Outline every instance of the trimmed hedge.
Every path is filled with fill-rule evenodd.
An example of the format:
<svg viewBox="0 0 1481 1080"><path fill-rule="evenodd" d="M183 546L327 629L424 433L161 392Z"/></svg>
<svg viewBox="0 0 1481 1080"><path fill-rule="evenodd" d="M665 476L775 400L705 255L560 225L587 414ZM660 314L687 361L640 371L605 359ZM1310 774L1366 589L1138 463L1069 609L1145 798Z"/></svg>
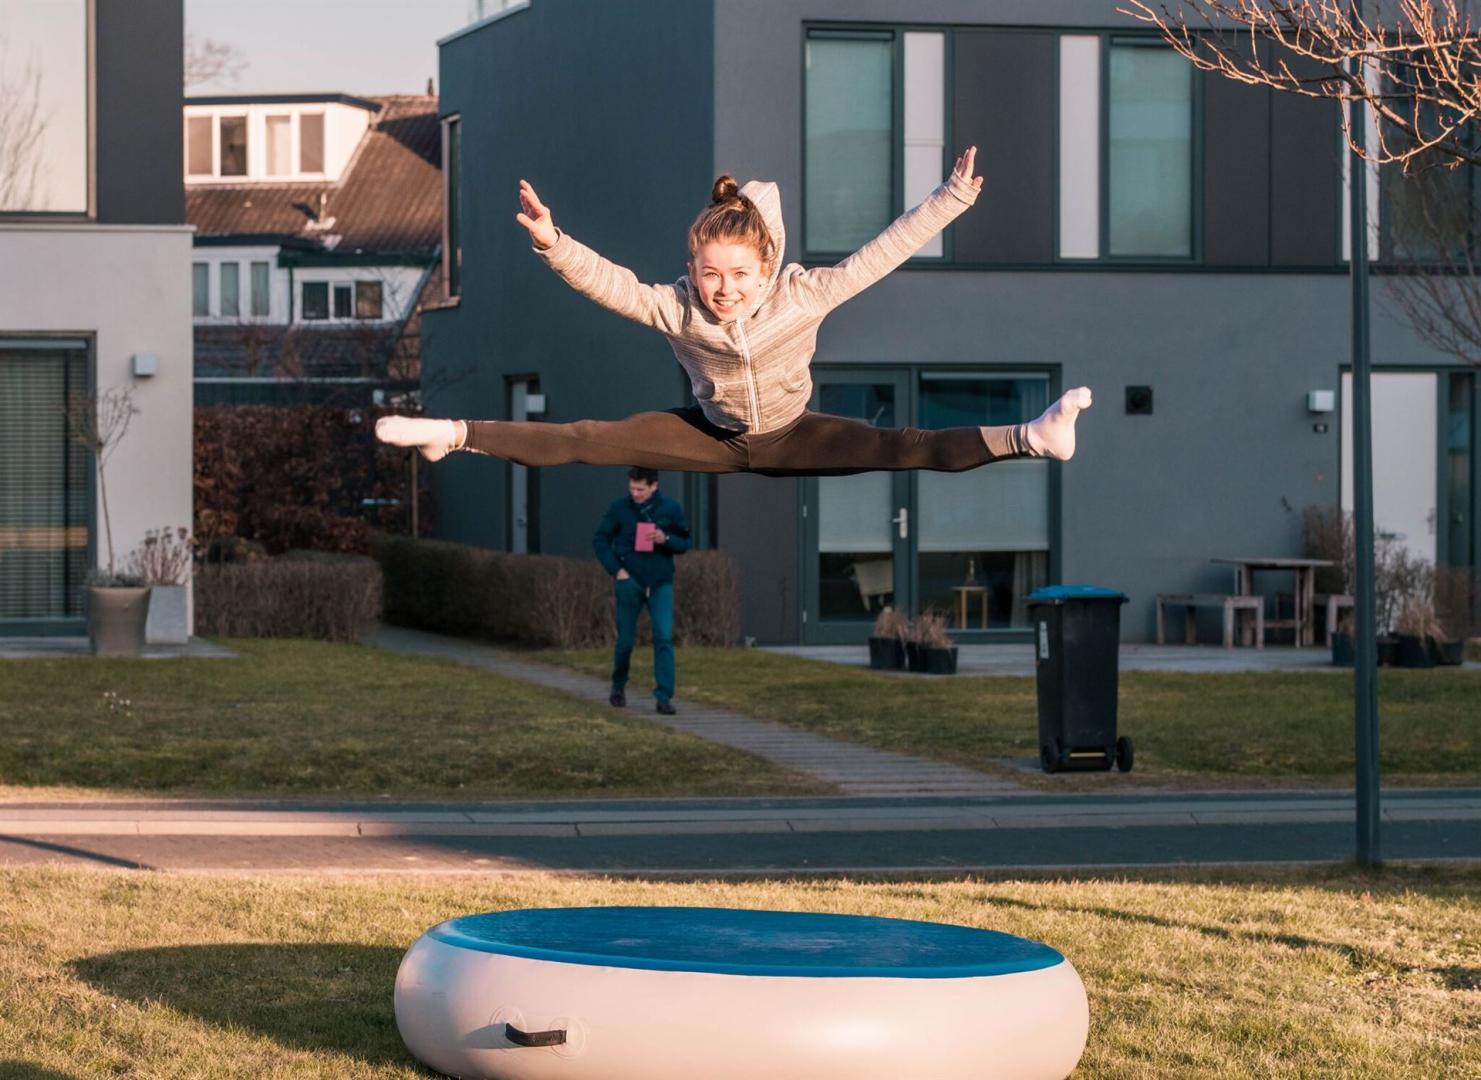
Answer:
<svg viewBox="0 0 1481 1080"><path fill-rule="evenodd" d="M612 580L595 560L543 555L519 555L447 542L381 535L373 538L372 553L379 561L385 577L385 610L387 622L444 633L562 648L608 647L614 643ZM693 551L676 558L675 601L675 643L679 645L732 645L739 638L739 587L733 560L719 551ZM640 642L652 641L647 619L640 621Z"/></svg>
<svg viewBox="0 0 1481 1080"><path fill-rule="evenodd" d="M197 633L206 636L235 637L294 637L356 642L376 627L382 611L383 575L377 563L369 557L305 554L235 563L208 563L197 568L195 579Z"/></svg>

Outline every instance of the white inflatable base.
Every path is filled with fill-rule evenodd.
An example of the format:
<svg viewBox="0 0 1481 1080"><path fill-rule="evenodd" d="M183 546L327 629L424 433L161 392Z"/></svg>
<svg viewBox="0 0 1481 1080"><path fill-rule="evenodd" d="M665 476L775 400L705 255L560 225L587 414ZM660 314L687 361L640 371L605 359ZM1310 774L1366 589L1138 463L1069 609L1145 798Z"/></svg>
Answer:
<svg viewBox="0 0 1481 1080"><path fill-rule="evenodd" d="M1088 1035L1088 1005L1082 981L1070 963L1047 946L989 931L900 920L718 909L594 909L509 912L451 920L429 930L407 951L395 983L395 1015L403 1041L419 1061L451 1077L514 1080L860 1080L867 1078L1064 1078L1077 1066Z"/></svg>

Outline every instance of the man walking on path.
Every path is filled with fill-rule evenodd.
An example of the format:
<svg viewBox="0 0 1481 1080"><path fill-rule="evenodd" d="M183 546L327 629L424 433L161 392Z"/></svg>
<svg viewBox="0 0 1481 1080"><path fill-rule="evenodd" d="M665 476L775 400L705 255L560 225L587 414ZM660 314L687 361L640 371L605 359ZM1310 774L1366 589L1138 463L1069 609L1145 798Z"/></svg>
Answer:
<svg viewBox="0 0 1481 1080"><path fill-rule="evenodd" d="M615 648L610 703L616 707L626 706L625 691L639 612L646 602L653 628L656 712L666 715L674 715L675 662L672 642L673 622L673 556L691 548L690 531L681 505L659 493L657 471L636 466L628 471L628 496L617 499L608 508L594 536L595 555L614 579L617 639Z"/></svg>

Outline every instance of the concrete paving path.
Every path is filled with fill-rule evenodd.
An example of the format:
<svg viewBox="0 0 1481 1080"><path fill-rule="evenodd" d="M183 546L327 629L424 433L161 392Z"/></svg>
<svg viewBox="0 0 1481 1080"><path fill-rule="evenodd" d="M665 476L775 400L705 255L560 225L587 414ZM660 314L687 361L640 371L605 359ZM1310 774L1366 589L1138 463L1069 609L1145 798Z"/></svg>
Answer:
<svg viewBox="0 0 1481 1080"><path fill-rule="evenodd" d="M886 799L826 798L448 803L325 803L221 801L21 801L0 803L0 865L52 862L168 870L525 872L534 871L658 874L934 871L1108 867L1203 863L1338 861L1352 857L1355 815L1350 794L1288 792L1093 796L1021 795L966 799ZM1386 791L1382 806L1382 856L1387 859L1481 859L1481 790Z"/></svg>
<svg viewBox="0 0 1481 1080"><path fill-rule="evenodd" d="M1294 648L1288 645L1269 645L1260 649L1246 647L1226 648L1219 645L1161 645L1142 643L1123 643L1118 650L1120 671L1149 671L1203 674L1249 672L1322 673L1352 677L1352 669L1333 667L1329 648ZM1026 643L1010 644L961 644L958 648L958 674L994 676L1031 676L1035 673L1033 647ZM869 667L868 649L863 645L798 645L794 646L762 646L766 651L863 668ZM1481 669L1481 663L1468 662L1463 666L1469 670ZM918 675L899 673L900 678L922 678Z"/></svg>
<svg viewBox="0 0 1481 1080"><path fill-rule="evenodd" d="M757 719L710 706L675 700L679 715L670 717L654 713L651 699L630 687L629 706L636 714L673 729L748 752L782 766L807 773L837 787L839 793L856 796L962 796L986 795L1023 790L1015 781L939 761L833 740L773 721ZM366 643L400 652L445 658L572 695L586 701L608 707L609 685L605 680L527 659L517 652L484 643L394 627L382 627Z"/></svg>

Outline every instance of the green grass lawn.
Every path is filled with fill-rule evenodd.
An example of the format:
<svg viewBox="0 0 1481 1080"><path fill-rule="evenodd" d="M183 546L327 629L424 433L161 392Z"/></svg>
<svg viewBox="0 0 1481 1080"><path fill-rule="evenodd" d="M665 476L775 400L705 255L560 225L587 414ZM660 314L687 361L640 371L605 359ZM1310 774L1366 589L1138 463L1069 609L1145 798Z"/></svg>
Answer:
<svg viewBox="0 0 1481 1080"><path fill-rule="evenodd" d="M393 978L403 952L426 927L453 915L523 906L614 904L761 907L916 918L996 929L1046 942L1069 957L1087 986L1092 1029L1077 1077L1460 1077L1481 1073L1481 868L1391 868L1367 878L1342 869L1198 871L1083 880L854 881L661 883L569 878L244 877L29 868L0 872L0 1079L103 1075L331 1078L424 1076L400 1044L392 1011Z"/></svg>
<svg viewBox="0 0 1481 1080"><path fill-rule="evenodd" d="M677 703L695 699L877 747L920 754L981 768L996 759L1037 758L1037 707L1033 677L905 677L753 649L681 649ZM1136 767L1114 783L1203 787L1350 784L1353 771L1353 685L1350 673L1254 673L1221 675L1127 672L1120 676L1119 731L1135 740ZM1423 671L1383 669L1379 678L1381 772L1385 784L1475 784L1481 781L1481 672L1448 668ZM604 675L611 658L603 650L537 653L537 658ZM1107 775L1015 773L1021 781L1059 789L1105 786ZM634 654L632 686L651 683L651 649Z"/></svg>
<svg viewBox="0 0 1481 1080"><path fill-rule="evenodd" d="M504 798L648 795L739 795L826 791L810 777L789 773L753 756L655 725L641 715L594 706L559 693L449 662L358 646L306 641L227 641L239 658L140 661L73 658L0 661L0 797L120 794L280 797Z"/></svg>

